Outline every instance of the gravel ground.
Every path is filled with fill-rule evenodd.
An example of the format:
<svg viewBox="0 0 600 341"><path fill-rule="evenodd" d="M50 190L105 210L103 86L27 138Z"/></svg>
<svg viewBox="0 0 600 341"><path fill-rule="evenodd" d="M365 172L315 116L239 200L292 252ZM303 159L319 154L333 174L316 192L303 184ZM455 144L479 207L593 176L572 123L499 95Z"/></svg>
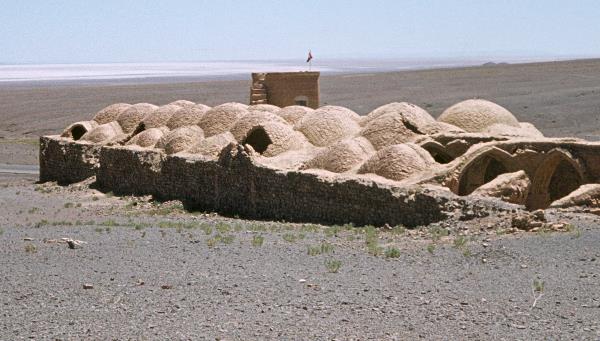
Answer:
<svg viewBox="0 0 600 341"><path fill-rule="evenodd" d="M497 216L473 221L444 223L409 231L398 227L384 231L363 228L248 221L195 212L183 212L178 202L156 203L147 198L115 197L90 189L87 183L63 187L50 184L35 185L35 178L25 175L0 175L0 318L0 340L37 339L77 340L82 339L209 339L238 340L259 339L310 340L333 339L344 340L445 339L600 339L600 232L597 216L572 216L558 212L548 215L549 220L568 221L575 226L569 232L503 233L507 219ZM84 241L80 248L70 249L60 238ZM534 298L542 294L533 308ZM544 282L536 288L533 281Z"/></svg>

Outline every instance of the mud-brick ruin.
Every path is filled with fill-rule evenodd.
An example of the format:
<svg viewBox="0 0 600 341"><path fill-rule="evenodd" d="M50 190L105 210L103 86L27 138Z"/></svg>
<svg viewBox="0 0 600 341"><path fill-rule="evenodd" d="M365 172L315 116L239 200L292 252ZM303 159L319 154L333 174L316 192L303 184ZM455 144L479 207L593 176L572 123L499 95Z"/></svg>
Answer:
<svg viewBox="0 0 600 341"><path fill-rule="evenodd" d="M486 100L470 99L451 106L436 120L425 110L413 104L403 102L386 104L361 117L345 107L325 106L314 109L295 105L283 107L267 104L227 103L212 107L183 100L164 105L118 103L100 110L91 120L73 123L59 136L43 136L40 141L40 180L69 184L95 176L97 187L123 195L151 195L160 200L182 200L188 207L252 218L306 222L417 226L439 221L462 212L503 209L544 209L549 207L600 206L600 144L573 138L546 138L533 125L519 121L505 108Z"/></svg>

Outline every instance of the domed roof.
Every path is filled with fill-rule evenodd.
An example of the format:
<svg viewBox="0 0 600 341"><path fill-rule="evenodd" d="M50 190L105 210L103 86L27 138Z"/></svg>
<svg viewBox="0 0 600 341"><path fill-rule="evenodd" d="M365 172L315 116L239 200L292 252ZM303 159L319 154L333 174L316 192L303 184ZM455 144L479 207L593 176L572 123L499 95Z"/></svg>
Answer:
<svg viewBox="0 0 600 341"><path fill-rule="evenodd" d="M277 106L269 104L254 104L256 105L252 105L248 106L248 110L252 112L253 111L260 111L264 112L277 113L281 108Z"/></svg>
<svg viewBox="0 0 600 341"><path fill-rule="evenodd" d="M412 143L392 145L380 150L362 165L358 171L359 174L373 173L386 178L399 181L405 179L418 172L424 171L432 166L437 164L426 150Z"/></svg>
<svg viewBox="0 0 600 341"><path fill-rule="evenodd" d="M136 135L132 138L125 144L130 145L135 145L146 148L153 148L164 135L170 131L165 127L161 127L159 128L153 128L147 129Z"/></svg>
<svg viewBox="0 0 600 341"><path fill-rule="evenodd" d="M170 103L168 104L172 105L176 105L182 107L192 107L196 105L194 102L186 100L177 100Z"/></svg>
<svg viewBox="0 0 600 341"><path fill-rule="evenodd" d="M320 152L313 158L305 163L300 169L308 169L312 168L323 169L333 172L340 173L348 171L368 159L375 151L373 147L369 141L362 137L357 137L355 138L345 139L330 146Z"/></svg>
<svg viewBox="0 0 600 341"><path fill-rule="evenodd" d="M225 132L223 133L211 136L205 139L201 140L191 147L187 152L191 154L200 154L210 158L217 158L219 154L226 146L235 141L233 135L229 132Z"/></svg>
<svg viewBox="0 0 600 341"><path fill-rule="evenodd" d="M291 106L288 106L281 109L281 110L276 113L290 124L295 125L307 114L314 111L314 109L308 107L302 106L295 105Z"/></svg>
<svg viewBox="0 0 600 341"><path fill-rule="evenodd" d="M239 103L225 103L212 108L205 113L198 124L203 130L207 137L225 132L231 129L238 119L248 114L247 105Z"/></svg>
<svg viewBox="0 0 600 341"><path fill-rule="evenodd" d="M201 128L197 126L193 125L178 128L164 135L156 145L157 148L163 148L167 154L172 154L184 151L188 149L195 144L200 140L204 138L203 132Z"/></svg>
<svg viewBox="0 0 600 341"><path fill-rule="evenodd" d="M307 114L296 124L296 129L303 133L310 142L317 146L327 146L348 137L356 135L360 130L360 126L354 118L350 110L340 110L341 107L323 107Z"/></svg>
<svg viewBox="0 0 600 341"><path fill-rule="evenodd" d="M122 135L123 133L121 126L116 121L112 121L105 124L100 125L88 132L83 135L80 140L90 142L96 144L105 144L109 142L118 136Z"/></svg>
<svg viewBox="0 0 600 341"><path fill-rule="evenodd" d="M409 123L403 115L397 112L390 112L378 116L370 120L362 130L361 135L369 140L377 150L392 145L407 142L422 134L422 133Z"/></svg>
<svg viewBox="0 0 600 341"><path fill-rule="evenodd" d="M121 126L124 133L128 134L133 132L141 121L150 113L158 108L157 106L147 103L139 103L129 107L118 116L117 121Z"/></svg>
<svg viewBox="0 0 600 341"><path fill-rule="evenodd" d="M65 137L70 138L74 140L78 140L86 133L94 129L99 125L96 121L92 120L93 121L82 121L76 122L70 125L65 129L61 135L61 137Z"/></svg>
<svg viewBox="0 0 600 341"><path fill-rule="evenodd" d="M241 143L250 145L257 152L267 157L275 156L289 150L296 149L300 149L308 143L303 135L293 129L289 124L273 121L268 121L252 127L244 138Z"/></svg>
<svg viewBox="0 0 600 341"><path fill-rule="evenodd" d="M99 124L104 124L113 121L117 120L118 116L132 105L124 103L117 103L108 106L97 112L93 119L95 121Z"/></svg>
<svg viewBox="0 0 600 341"><path fill-rule="evenodd" d="M286 121L277 115L267 111L250 111L250 112L238 120L235 124L230 130L234 137L238 141L242 141L246 136L249 131L255 126L259 124L269 122L269 121L278 122L284 124L288 124Z"/></svg>
<svg viewBox="0 0 600 341"><path fill-rule="evenodd" d="M174 112L169 120L166 125L170 129L176 129L184 126L195 125L199 123L203 116L209 109L208 107L196 106L195 104L194 106L180 107L180 109Z"/></svg>
<svg viewBox="0 0 600 341"><path fill-rule="evenodd" d="M482 132L488 127L494 124L502 124L514 127L520 127L519 123L515 117L506 109L499 105L489 101L480 99L472 99L460 102L446 109L439 117L438 121L451 124L463 129L468 132Z"/></svg>
<svg viewBox="0 0 600 341"><path fill-rule="evenodd" d="M435 119L425 110L414 104L406 102L394 102L378 107L369 113L364 121L365 125L383 115L389 114L391 113L396 114L402 117L404 121L418 129L422 127L435 122Z"/></svg>
<svg viewBox="0 0 600 341"><path fill-rule="evenodd" d="M142 121L144 125L144 129L148 129L161 127L166 125L176 111L180 110L183 107L173 104L168 104L159 107L144 117Z"/></svg>

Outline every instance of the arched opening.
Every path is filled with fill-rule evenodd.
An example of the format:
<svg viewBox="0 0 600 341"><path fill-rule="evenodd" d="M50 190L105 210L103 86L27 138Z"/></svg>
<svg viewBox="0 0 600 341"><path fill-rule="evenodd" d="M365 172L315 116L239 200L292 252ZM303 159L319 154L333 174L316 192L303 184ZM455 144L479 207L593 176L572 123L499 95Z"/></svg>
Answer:
<svg viewBox="0 0 600 341"><path fill-rule="evenodd" d="M259 127L251 131L243 141L242 144L247 144L251 146L257 152L261 154L267 150L268 146L272 144L272 141L264 129Z"/></svg>
<svg viewBox="0 0 600 341"><path fill-rule="evenodd" d="M569 194L586 182L585 175L581 166L568 152L556 149L549 153L545 160L539 165L532 183L531 190L527 198L527 209L535 209L546 208L553 202Z"/></svg>
<svg viewBox="0 0 600 341"><path fill-rule="evenodd" d="M511 155L500 149L494 148L476 157L464 167L464 168L459 179L458 190L458 195L467 195L471 193L482 185L491 181L500 175L518 170L511 166L510 159Z"/></svg>
<svg viewBox="0 0 600 341"><path fill-rule="evenodd" d="M582 182L573 166L564 160L562 160L558 165L549 183L548 192L550 200L550 203L569 194L582 185Z"/></svg>
<svg viewBox="0 0 600 341"><path fill-rule="evenodd" d="M78 140L86 133L87 133L87 129L81 125L75 125L71 130L71 135L73 139L73 140L77 141Z"/></svg>
<svg viewBox="0 0 600 341"><path fill-rule="evenodd" d="M447 153L444 149L443 146L431 143L426 143L422 145L423 148L428 151L435 161L441 164L445 164L450 162L454 160L454 158Z"/></svg>

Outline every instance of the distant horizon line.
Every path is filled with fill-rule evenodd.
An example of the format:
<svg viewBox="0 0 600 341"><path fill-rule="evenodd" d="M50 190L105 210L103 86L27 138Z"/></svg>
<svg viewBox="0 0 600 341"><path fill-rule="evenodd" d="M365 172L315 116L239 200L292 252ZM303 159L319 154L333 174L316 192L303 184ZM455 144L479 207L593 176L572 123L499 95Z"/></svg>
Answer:
<svg viewBox="0 0 600 341"><path fill-rule="evenodd" d="M600 54L596 55L564 55L560 54L550 55L487 55L433 57L431 56L365 57L322 57L314 56L316 61L403 61L425 60L432 61L449 61L488 60L491 62L529 61L535 62L575 60L596 59L600 58ZM141 61L66 61L38 62L28 61L22 62L0 61L0 65L87 65L110 64L168 64L191 63L215 63L219 62L228 63L242 63L246 62L257 63L270 63L305 62L305 58L297 58L252 59L211 59L169 60L155 61L151 60Z"/></svg>

